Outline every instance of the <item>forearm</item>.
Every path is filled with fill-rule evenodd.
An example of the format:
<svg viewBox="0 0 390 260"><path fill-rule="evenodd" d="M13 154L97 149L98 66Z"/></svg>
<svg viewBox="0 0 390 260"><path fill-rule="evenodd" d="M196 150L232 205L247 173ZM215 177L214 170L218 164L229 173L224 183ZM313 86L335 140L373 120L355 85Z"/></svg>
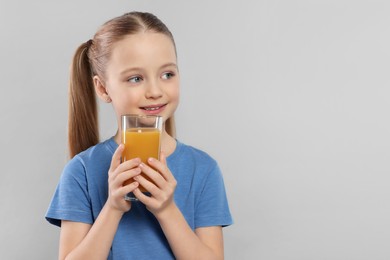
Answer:
<svg viewBox="0 0 390 260"><path fill-rule="evenodd" d="M184 259L188 260L193 259L201 259L205 260L212 259L223 259L223 246L221 251L213 249L205 244L201 240L191 228L188 224L181 212L177 207L178 206L174 205L162 215L156 216L165 235L177 260L178 259Z"/></svg>
<svg viewBox="0 0 390 260"><path fill-rule="evenodd" d="M103 208L98 217L94 223L89 231L84 238L73 251L64 258L68 260L75 259L107 259L117 229L123 213L109 209L107 203Z"/></svg>

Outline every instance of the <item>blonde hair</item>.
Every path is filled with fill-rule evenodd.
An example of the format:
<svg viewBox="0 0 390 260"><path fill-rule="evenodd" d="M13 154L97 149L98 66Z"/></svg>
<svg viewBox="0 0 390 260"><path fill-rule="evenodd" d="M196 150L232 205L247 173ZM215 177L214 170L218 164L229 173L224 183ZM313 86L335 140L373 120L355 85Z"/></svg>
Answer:
<svg viewBox="0 0 390 260"><path fill-rule="evenodd" d="M93 37L93 39L81 44L75 52L71 66L69 89L69 107L68 136L69 154L71 158L80 152L83 151L99 142L98 112L93 80L93 76L97 75L101 79L105 82L105 74L106 66L111 54L113 44L129 35L145 31L150 31L164 34L171 39L176 51L174 39L166 25L153 14L142 12L131 12L110 20L103 24ZM175 137L175 124L173 116L165 122L165 129L171 136Z"/></svg>

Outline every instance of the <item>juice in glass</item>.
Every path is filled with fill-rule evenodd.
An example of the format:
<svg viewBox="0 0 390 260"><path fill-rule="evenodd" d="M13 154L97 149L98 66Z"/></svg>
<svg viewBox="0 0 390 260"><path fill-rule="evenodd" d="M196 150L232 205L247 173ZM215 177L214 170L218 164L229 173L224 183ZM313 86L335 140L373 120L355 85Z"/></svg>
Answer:
<svg viewBox="0 0 390 260"><path fill-rule="evenodd" d="M159 129L151 128L144 128L132 128L124 129L122 138L125 145L125 148L122 155L123 161L139 157L143 163L147 164L147 159L151 157L159 159L160 143L160 133ZM132 183L134 179L130 179L123 184L126 185ZM146 190L141 186L139 187L142 192L146 192ZM147 176L143 175L146 178L151 181Z"/></svg>

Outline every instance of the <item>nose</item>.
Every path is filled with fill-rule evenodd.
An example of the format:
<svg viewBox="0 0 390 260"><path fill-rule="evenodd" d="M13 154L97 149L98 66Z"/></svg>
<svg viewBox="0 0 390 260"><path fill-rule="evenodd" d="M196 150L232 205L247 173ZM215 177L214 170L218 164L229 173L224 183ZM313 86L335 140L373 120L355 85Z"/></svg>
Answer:
<svg viewBox="0 0 390 260"><path fill-rule="evenodd" d="M150 81L148 85L147 83L145 94L146 98L156 99L161 97L163 94L163 92L157 81Z"/></svg>

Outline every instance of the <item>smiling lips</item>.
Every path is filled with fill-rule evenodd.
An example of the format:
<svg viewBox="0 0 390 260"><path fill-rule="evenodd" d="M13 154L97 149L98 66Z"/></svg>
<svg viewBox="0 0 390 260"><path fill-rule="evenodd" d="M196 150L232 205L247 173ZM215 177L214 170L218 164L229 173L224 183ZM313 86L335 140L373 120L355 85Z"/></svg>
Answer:
<svg viewBox="0 0 390 260"><path fill-rule="evenodd" d="M165 109L166 104L157 104L159 105L154 105L142 107L139 107L146 112L148 114L158 114L163 111L164 107Z"/></svg>

